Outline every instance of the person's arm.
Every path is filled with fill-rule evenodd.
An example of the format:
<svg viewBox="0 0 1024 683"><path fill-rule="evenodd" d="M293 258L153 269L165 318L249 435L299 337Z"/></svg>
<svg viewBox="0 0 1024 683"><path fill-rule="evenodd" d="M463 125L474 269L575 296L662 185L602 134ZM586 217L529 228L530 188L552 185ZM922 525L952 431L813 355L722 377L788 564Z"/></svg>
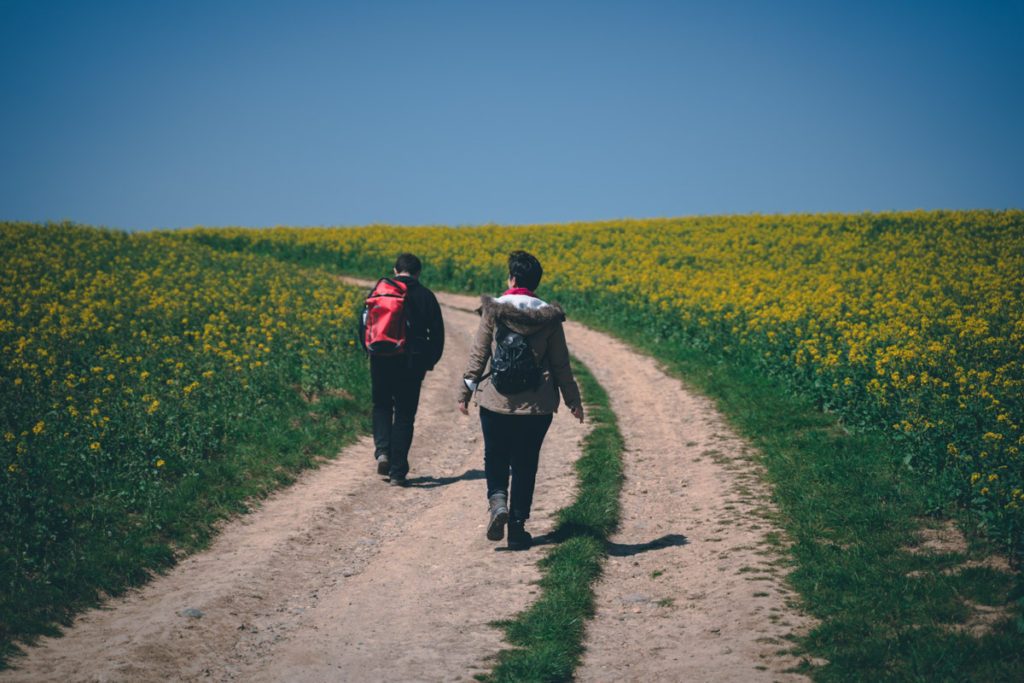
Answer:
<svg viewBox="0 0 1024 683"><path fill-rule="evenodd" d="M439 362L443 354L445 339L445 331L443 318L441 309L436 297L431 294L431 306L430 325L428 331L429 346L431 354L431 359L430 366L431 368Z"/></svg>
<svg viewBox="0 0 1024 683"><path fill-rule="evenodd" d="M359 343L362 349L366 352L366 340L365 342L366 332L365 317L366 313L365 296L364 299L357 310L357 331L356 331Z"/></svg>
<svg viewBox="0 0 1024 683"><path fill-rule="evenodd" d="M491 354L491 340L493 333L493 320L483 317L479 324L467 364L461 379L457 395L460 408L468 404L473 392L466 383L466 379L475 384L483 374Z"/></svg>
<svg viewBox="0 0 1024 683"><path fill-rule="evenodd" d="M548 341L548 349L547 353L549 369L552 375L565 403L575 417L581 422L585 419L580 391L572 372L570 355L568 349L562 324L558 324Z"/></svg>

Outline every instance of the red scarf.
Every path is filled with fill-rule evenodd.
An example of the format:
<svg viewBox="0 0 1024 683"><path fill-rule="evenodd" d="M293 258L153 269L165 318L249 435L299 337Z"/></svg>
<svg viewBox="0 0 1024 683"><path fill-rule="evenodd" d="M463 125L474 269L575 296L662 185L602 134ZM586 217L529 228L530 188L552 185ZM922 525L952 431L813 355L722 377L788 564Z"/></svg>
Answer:
<svg viewBox="0 0 1024 683"><path fill-rule="evenodd" d="M506 290L502 295L526 295L535 298L540 298L527 288L521 287L517 287Z"/></svg>

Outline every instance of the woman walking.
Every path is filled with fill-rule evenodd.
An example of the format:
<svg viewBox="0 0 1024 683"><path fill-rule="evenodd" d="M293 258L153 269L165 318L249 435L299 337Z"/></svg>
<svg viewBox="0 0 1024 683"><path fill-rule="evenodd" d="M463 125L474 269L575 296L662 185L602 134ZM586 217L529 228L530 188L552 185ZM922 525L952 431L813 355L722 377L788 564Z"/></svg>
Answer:
<svg viewBox="0 0 1024 683"><path fill-rule="evenodd" d="M513 251L508 258L508 288L499 298L482 295L481 319L458 394L458 408L464 414L468 414L468 404L473 393L479 409L485 448L485 469L489 510L487 538L496 542L504 537L504 526L508 524L508 548L518 550L529 548L533 537L523 528L530 515L541 446L559 404L559 394L574 416L582 423L584 415L579 389L573 376L562 323L566 314L557 303L546 303L534 294L543 273L539 260L525 251Z"/></svg>

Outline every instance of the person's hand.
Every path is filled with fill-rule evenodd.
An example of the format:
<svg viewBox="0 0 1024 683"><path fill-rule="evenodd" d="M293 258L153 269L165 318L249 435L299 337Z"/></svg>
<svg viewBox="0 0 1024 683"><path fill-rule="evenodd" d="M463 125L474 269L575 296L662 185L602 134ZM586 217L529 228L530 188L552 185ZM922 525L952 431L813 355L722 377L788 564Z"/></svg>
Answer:
<svg viewBox="0 0 1024 683"><path fill-rule="evenodd" d="M584 423L584 410L582 404L572 407L571 410L572 415L578 419L580 423Z"/></svg>
<svg viewBox="0 0 1024 683"><path fill-rule="evenodd" d="M468 407L466 401L458 401L458 408L461 413L468 416Z"/></svg>

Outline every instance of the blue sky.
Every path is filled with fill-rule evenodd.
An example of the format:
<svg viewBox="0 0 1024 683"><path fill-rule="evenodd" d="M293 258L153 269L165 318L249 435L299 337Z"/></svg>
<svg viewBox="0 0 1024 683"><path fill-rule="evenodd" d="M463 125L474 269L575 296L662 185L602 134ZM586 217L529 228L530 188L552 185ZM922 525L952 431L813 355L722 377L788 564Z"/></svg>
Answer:
<svg viewBox="0 0 1024 683"><path fill-rule="evenodd" d="M361 2L127 2L111 0L0 0L0 220L63 220L128 229L206 226L433 225L515 224L740 213L849 212L923 209L1024 208L1024 2L647 2L468 2L380 0Z"/></svg>

